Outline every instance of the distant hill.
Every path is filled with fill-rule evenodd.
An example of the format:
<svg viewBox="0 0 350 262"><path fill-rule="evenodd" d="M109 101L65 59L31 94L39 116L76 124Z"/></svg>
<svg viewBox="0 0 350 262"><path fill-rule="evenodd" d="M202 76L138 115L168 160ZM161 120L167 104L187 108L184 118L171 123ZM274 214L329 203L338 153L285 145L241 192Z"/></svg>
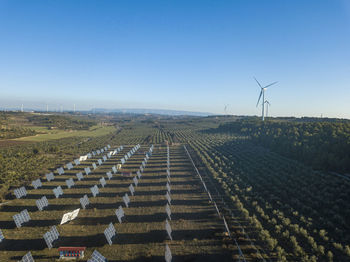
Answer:
<svg viewBox="0 0 350 262"><path fill-rule="evenodd" d="M183 111L175 110L155 109L109 109L97 108L96 107L95 112L104 113L115 113L136 114L155 114L164 115L177 116L181 115L198 116L207 116L214 115L214 114L206 112L201 112Z"/></svg>

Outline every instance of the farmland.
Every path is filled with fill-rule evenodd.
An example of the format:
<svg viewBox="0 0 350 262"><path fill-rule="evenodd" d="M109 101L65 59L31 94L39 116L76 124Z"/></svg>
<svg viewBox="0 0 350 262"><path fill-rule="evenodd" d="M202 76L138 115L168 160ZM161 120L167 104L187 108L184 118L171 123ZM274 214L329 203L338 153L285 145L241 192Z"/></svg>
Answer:
<svg viewBox="0 0 350 262"><path fill-rule="evenodd" d="M1 244L0 261L17 260L30 250L36 261L55 261L58 256L57 246L87 246L86 258L96 249L111 261L164 261L165 244L169 245L174 261L212 261L219 259L226 261L238 260L240 249L244 255L239 258L249 261L347 261L350 257L349 220L349 182L341 177L332 175L326 170L316 169L297 159L290 158L253 138L249 132L243 132L239 129L226 129L230 125L239 125L241 119L232 117L183 118L131 116L117 117L108 119L108 126L113 127L110 132L87 136L75 136L18 145L2 149L4 175L2 179L3 204L0 208L0 228L7 239ZM49 182L43 179L43 188L34 190L30 185L31 181L66 164L81 155L106 145L110 144L112 149L123 145L125 149L109 159L81 181L77 181L75 174L98 160L102 156L95 156L85 161ZM132 182L132 178L121 175L126 171L136 173L148 150L153 143L154 149L135 191L128 209L123 203L122 196L129 191L128 187ZM167 143L170 150L172 233L173 240L169 239L164 228L166 197ZM80 207L79 199L87 194L91 204L85 209L81 209L77 219L63 225L59 225L63 214ZM106 174L133 146L141 143L141 147L110 180L106 178ZM47 248L42 236L53 225L57 226L60 236L51 250ZM19 229L15 227L12 216L27 208L32 219ZM117 233L112 245L108 245L103 234L109 223L113 223ZM20 199L13 199L13 188L25 185L29 195ZM34 200L46 195L50 204L44 211L38 211ZM118 222L115 211L121 204L124 208L125 217L122 223ZM51 190L60 185L65 193L57 200ZM98 184L100 194L93 198L89 188ZM68 189L64 180L74 178L75 186ZM194 166L195 164L211 196L211 201ZM108 184L103 188L99 183L100 177L105 177ZM229 231L224 227L223 218L227 223Z"/></svg>

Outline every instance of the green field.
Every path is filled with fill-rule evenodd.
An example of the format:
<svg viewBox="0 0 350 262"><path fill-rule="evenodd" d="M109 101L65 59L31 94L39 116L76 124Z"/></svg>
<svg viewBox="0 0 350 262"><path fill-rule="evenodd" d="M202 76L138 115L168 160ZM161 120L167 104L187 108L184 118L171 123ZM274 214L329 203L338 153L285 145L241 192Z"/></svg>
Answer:
<svg viewBox="0 0 350 262"><path fill-rule="evenodd" d="M51 140L55 140L64 138L73 137L93 137L102 136L110 133L116 130L117 129L113 126L94 126L87 130L68 130L70 131L63 130L56 130L50 131L46 129L48 128L38 127L32 127L32 130L33 129L40 132L48 132L44 134L38 134L34 136L24 137L14 139L12 140L20 141L35 142L39 142Z"/></svg>

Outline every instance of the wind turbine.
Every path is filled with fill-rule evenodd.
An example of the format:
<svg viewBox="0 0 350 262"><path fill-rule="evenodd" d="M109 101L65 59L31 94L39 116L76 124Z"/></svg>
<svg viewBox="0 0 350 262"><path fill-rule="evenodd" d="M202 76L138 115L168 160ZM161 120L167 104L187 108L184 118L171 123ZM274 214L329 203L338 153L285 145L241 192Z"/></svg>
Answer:
<svg viewBox="0 0 350 262"><path fill-rule="evenodd" d="M277 83L278 82L274 82L268 85L263 87L258 81L254 76L254 78L255 80L261 89L260 93L256 107L258 106L261 96L263 97L262 100L262 121L264 121L264 112L265 92L267 89L269 87Z"/></svg>
<svg viewBox="0 0 350 262"><path fill-rule="evenodd" d="M226 116L227 114L227 107L230 105L228 104L224 106L224 110Z"/></svg>
<svg viewBox="0 0 350 262"><path fill-rule="evenodd" d="M266 119L268 116L268 110L269 106L271 106L270 102L267 100L266 99L264 103L266 104Z"/></svg>

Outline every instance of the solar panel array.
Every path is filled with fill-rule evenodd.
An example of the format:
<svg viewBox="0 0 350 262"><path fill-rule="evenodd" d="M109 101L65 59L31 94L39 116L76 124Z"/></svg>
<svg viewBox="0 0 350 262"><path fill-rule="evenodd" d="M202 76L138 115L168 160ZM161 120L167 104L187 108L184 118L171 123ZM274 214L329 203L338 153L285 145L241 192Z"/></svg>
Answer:
<svg viewBox="0 0 350 262"><path fill-rule="evenodd" d="M105 187L106 183L106 181L104 177L100 178L99 180L102 187Z"/></svg>
<svg viewBox="0 0 350 262"><path fill-rule="evenodd" d="M70 187L74 186L74 182L73 178L69 178L69 179L65 181L67 185L68 188L72 188Z"/></svg>
<svg viewBox="0 0 350 262"><path fill-rule="evenodd" d="M110 171L106 173L107 176L109 180L113 177L112 173Z"/></svg>
<svg viewBox="0 0 350 262"><path fill-rule="evenodd" d="M137 187L138 183L138 180L136 176L133 178L133 181L136 187Z"/></svg>
<svg viewBox="0 0 350 262"><path fill-rule="evenodd" d="M95 249L91 257L87 262L105 262L108 260L96 250Z"/></svg>
<svg viewBox="0 0 350 262"><path fill-rule="evenodd" d="M167 200L169 205L171 205L171 197L167 191L165 196Z"/></svg>
<svg viewBox="0 0 350 262"><path fill-rule="evenodd" d="M165 261L167 262L171 262L172 260L172 256L171 251L168 245L169 244L166 244L165 253Z"/></svg>
<svg viewBox="0 0 350 262"><path fill-rule="evenodd" d="M60 225L61 223L61 225L75 219L78 216L80 209L77 209L71 212L65 213L62 218Z"/></svg>
<svg viewBox="0 0 350 262"><path fill-rule="evenodd" d="M108 245L112 245L112 238L115 237L116 233L116 231L113 224L111 222L108 227L105 229L104 234L106 238L108 243L110 244Z"/></svg>
<svg viewBox="0 0 350 262"><path fill-rule="evenodd" d="M76 166L80 164L80 159L75 159L74 162ZM86 160L86 158L84 159L83 157L83 160ZM87 156L86 155L86 157L87 157Z"/></svg>
<svg viewBox="0 0 350 262"><path fill-rule="evenodd" d="M86 209L86 206L89 205L89 200L87 195L84 195L81 199L80 197L80 202L83 209Z"/></svg>
<svg viewBox="0 0 350 262"><path fill-rule="evenodd" d="M67 169L69 170L73 168L73 164L70 162L67 164L66 165Z"/></svg>
<svg viewBox="0 0 350 262"><path fill-rule="evenodd" d="M51 249L53 247L52 243L56 240L58 239L59 235L58 230L57 232L56 226L52 226L54 227L51 227L50 231L46 232L43 236L44 239L49 249Z"/></svg>
<svg viewBox="0 0 350 262"><path fill-rule="evenodd" d="M171 187L169 183L170 182L167 182L166 187L168 192L171 193Z"/></svg>
<svg viewBox="0 0 350 262"><path fill-rule="evenodd" d="M58 186L58 187L53 189L53 192L56 198L59 198L61 194L62 195L63 195L63 191L61 187L62 186Z"/></svg>
<svg viewBox="0 0 350 262"><path fill-rule="evenodd" d="M57 173L60 175L64 174L64 170L63 167L61 167L57 169Z"/></svg>
<svg viewBox="0 0 350 262"><path fill-rule="evenodd" d="M45 208L43 207L47 207L49 204L47 199L46 196L44 196L40 199L36 200L36 204L39 210L41 211Z"/></svg>
<svg viewBox="0 0 350 262"><path fill-rule="evenodd" d="M170 239L172 240L172 235L171 237L172 230L170 225L167 219L166 218L165 224L165 228L167 232Z"/></svg>
<svg viewBox="0 0 350 262"><path fill-rule="evenodd" d="M31 219L27 210L28 209L25 209L23 210L19 213L13 216L13 218L17 228L20 228L21 227L23 223L27 222Z"/></svg>
<svg viewBox="0 0 350 262"><path fill-rule="evenodd" d="M79 182L80 181L83 179L83 175L82 172L80 172L76 174L76 176Z"/></svg>
<svg viewBox="0 0 350 262"><path fill-rule="evenodd" d="M0 231L0 244L5 238L1 230Z"/></svg>
<svg viewBox="0 0 350 262"><path fill-rule="evenodd" d="M45 175L48 182L49 181L54 180L54 175L51 171L51 173L49 173Z"/></svg>
<svg viewBox="0 0 350 262"><path fill-rule="evenodd" d="M99 194L99 190L97 186L98 185L94 185L94 186L90 188L91 191L94 197L96 197L97 194Z"/></svg>
<svg viewBox="0 0 350 262"><path fill-rule="evenodd" d="M123 218L125 214L123 209L122 206L121 207L120 205L118 209L116 209L115 213L118 219L119 223L122 223L122 216Z"/></svg>
<svg viewBox="0 0 350 262"><path fill-rule="evenodd" d="M128 207L130 206L128 204L130 203L130 199L127 193L124 193L126 194L122 197L124 202L127 208Z"/></svg>
<svg viewBox="0 0 350 262"><path fill-rule="evenodd" d="M132 196L134 196L135 190L132 184L130 184L129 189Z"/></svg>
<svg viewBox="0 0 350 262"><path fill-rule="evenodd" d="M29 252L25 254L19 262L34 262L34 260L32 256L31 252Z"/></svg>
<svg viewBox="0 0 350 262"><path fill-rule="evenodd" d="M14 190L14 193L17 199L21 198L22 197L27 195L27 192L24 186L21 187Z"/></svg>
<svg viewBox="0 0 350 262"><path fill-rule="evenodd" d="M35 189L36 189L42 186L42 183L39 177L38 179L37 179L33 181L32 180L32 185L34 188Z"/></svg>
<svg viewBox="0 0 350 262"><path fill-rule="evenodd" d="M168 216L169 220L171 220L171 210L169 205L167 202L166 206L165 210L166 208L166 212Z"/></svg>
<svg viewBox="0 0 350 262"><path fill-rule="evenodd" d="M85 167L84 170L87 176L89 173L91 173L91 171L90 167Z"/></svg>

